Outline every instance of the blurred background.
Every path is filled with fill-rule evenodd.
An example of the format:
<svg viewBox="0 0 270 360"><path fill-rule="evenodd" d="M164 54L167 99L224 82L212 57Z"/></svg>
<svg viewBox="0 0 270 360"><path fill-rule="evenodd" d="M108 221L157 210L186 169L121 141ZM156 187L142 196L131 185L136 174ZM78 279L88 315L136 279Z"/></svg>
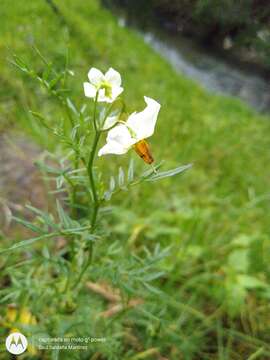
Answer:
<svg viewBox="0 0 270 360"><path fill-rule="evenodd" d="M247 102L258 110L269 110L270 99L269 94L269 50L269 23L270 13L265 1L207 1L151 0L146 3L142 1L122 0L103 0L103 4L114 11L118 17L120 24L133 26L140 30L145 40L156 50L171 63L176 70L198 81L209 91L235 95Z"/></svg>
<svg viewBox="0 0 270 360"><path fill-rule="evenodd" d="M33 162L44 155L44 149L54 152L59 146L37 123L28 111L37 109L48 117L52 123L61 120L61 113L56 104L33 82L9 63L14 53L20 56L37 71L42 71L43 63L32 48L37 47L47 60L60 70L68 62L70 70L69 91L78 108L86 102L82 87L90 67L94 66L105 71L111 66L122 74L125 95L130 111L144 108L143 96L147 95L159 101L162 107L155 134L151 139L151 149L157 161L165 159L168 168L192 162L194 167L181 177L136 189L126 196L115 198L113 214L105 221L111 241L119 241L135 254L144 246L172 246L172 254L160 265L166 276L154 284L168 296L164 301L155 294L152 300L153 317L134 311L128 321L138 321L137 331L144 348L157 346L167 359L270 359L270 319L269 314L270 284L269 189L270 103L269 81L270 73L270 5L268 1L250 0L148 0L39 0L14 3L8 0L2 0L0 6L0 173L1 248L29 236L29 232L11 220L11 214L28 217L23 204L30 202L38 207L47 208L46 186ZM100 165L113 171L119 165L124 166L128 162L124 156L100 159ZM124 350L110 344L110 349L101 350L102 358L125 359ZM3 288L17 288L5 272L2 259L0 265L4 275L0 281ZM15 300L6 296L0 303L2 317L8 303ZM12 265L21 260L22 253L10 259ZM37 313L47 316L41 300ZM126 325L124 317L115 322L124 329ZM134 157L138 167L144 166ZM106 323L106 328L111 329L114 325ZM35 297L34 285L30 296Z"/></svg>

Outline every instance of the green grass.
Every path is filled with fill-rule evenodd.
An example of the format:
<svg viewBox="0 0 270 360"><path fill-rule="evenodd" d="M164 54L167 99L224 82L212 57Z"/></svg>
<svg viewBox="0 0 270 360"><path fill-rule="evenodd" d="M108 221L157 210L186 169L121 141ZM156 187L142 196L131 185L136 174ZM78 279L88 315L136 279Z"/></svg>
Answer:
<svg viewBox="0 0 270 360"><path fill-rule="evenodd" d="M192 81L175 73L171 66L144 43L141 37L132 30L119 27L116 18L102 8L96 0L56 1L66 23L42 0L17 2L16 6L7 0L1 2L0 45L0 129L4 130L11 125L27 133L43 146L54 149L54 141L47 138L27 112L29 108L43 112L55 123L61 115L56 106L30 81L9 64L10 52L20 55L37 70L42 69L42 64L31 48L32 43L59 68L65 64L67 47L69 47L69 67L75 73L69 84L76 103L80 106L87 101L81 87L91 65L105 70L111 66L121 72L126 90L124 96L132 111L143 107L143 95L159 100L162 107L155 135L151 139L151 148L157 161L165 159L167 168L192 162L194 167L182 177L135 189L129 194L119 195L114 204L116 210L107 221L112 235L110 241L117 240L121 243L127 243L132 252L139 251L145 245L152 249L158 242L163 247L171 245L173 252L159 267L168 273L164 279L156 284L167 296L156 295L160 304L153 302L145 306L144 312L134 312L127 319L131 322L137 320L136 333L145 350L156 346L164 356L173 359L266 359L270 357L269 338L269 312L270 282L269 199L270 127L269 116L260 116L238 100L209 94ZM102 350L104 358L133 359L134 353L129 354L120 336ZM125 166L127 157L110 157L100 159L101 167L109 164L111 173L121 164ZM124 314L115 326L119 334L128 326ZM150 318L150 306L156 317ZM138 158L136 166L142 166ZM95 300L97 308L102 306Z"/></svg>

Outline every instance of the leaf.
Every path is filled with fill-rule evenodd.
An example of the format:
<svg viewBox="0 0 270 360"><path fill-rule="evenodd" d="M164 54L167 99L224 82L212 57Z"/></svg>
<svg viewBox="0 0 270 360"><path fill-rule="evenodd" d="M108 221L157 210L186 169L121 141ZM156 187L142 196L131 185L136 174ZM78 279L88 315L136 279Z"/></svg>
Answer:
<svg viewBox="0 0 270 360"><path fill-rule="evenodd" d="M235 278L231 279L232 278L228 278L226 281L225 285L226 295L226 300L228 308L229 313L233 316L235 316L243 308L247 294L247 291L245 287L240 285L238 282L235 282Z"/></svg>
<svg viewBox="0 0 270 360"><path fill-rule="evenodd" d="M36 161L34 164L41 170L47 173L56 174L54 175L59 175L65 172L66 170L61 169L57 169L50 166L48 166L40 161Z"/></svg>
<svg viewBox="0 0 270 360"><path fill-rule="evenodd" d="M57 177L56 180L56 187L57 189L61 189L64 182L64 177L61 175Z"/></svg>
<svg viewBox="0 0 270 360"><path fill-rule="evenodd" d="M165 274L165 272L164 271L160 271L160 272L149 274L145 276L143 277L145 278L143 278L145 282L150 282L164 276Z"/></svg>
<svg viewBox="0 0 270 360"><path fill-rule="evenodd" d="M0 250L0 254L3 253L18 249L19 248L28 246L32 244L37 241L56 236L60 235L59 234L58 232L54 232L56 233L45 234L38 237L33 238L25 240L18 242L12 246L8 248Z"/></svg>
<svg viewBox="0 0 270 360"><path fill-rule="evenodd" d="M164 164L164 161L161 161L160 163L152 167L146 171L141 175L141 178L145 178L144 179L149 177L155 174L156 174L157 170Z"/></svg>
<svg viewBox="0 0 270 360"><path fill-rule="evenodd" d="M235 250L229 255L228 260L228 265L230 269L233 269L238 272L245 272L248 270L249 266L249 254L248 250L244 249L242 250Z"/></svg>
<svg viewBox="0 0 270 360"><path fill-rule="evenodd" d="M179 174L192 167L192 164L188 164L188 165L181 166L174 169L162 172L160 172L151 176L150 178L146 179L146 181L155 181L160 180L165 178L174 176Z"/></svg>
<svg viewBox="0 0 270 360"><path fill-rule="evenodd" d="M110 200L113 193L115 189L116 185L115 180L113 176L111 176L110 179L109 189L107 191L106 190L104 194L104 198L107 202L108 201Z"/></svg>
<svg viewBox="0 0 270 360"><path fill-rule="evenodd" d="M112 196L112 192L108 191L107 190L104 194L104 197L105 201L109 201L110 200Z"/></svg>
<svg viewBox="0 0 270 360"><path fill-rule="evenodd" d="M65 73L59 73L56 77L49 82L49 88L50 90L54 88L61 79L63 78L64 74Z"/></svg>
<svg viewBox="0 0 270 360"><path fill-rule="evenodd" d="M144 281L143 284L146 288L148 290L152 293L159 296L162 294L162 291L157 288L153 286L148 284L148 283Z"/></svg>
<svg viewBox="0 0 270 360"><path fill-rule="evenodd" d="M67 98L66 101L66 103L68 107L75 115L79 115L79 111L77 109L75 105L70 98Z"/></svg>
<svg viewBox="0 0 270 360"><path fill-rule="evenodd" d="M29 68L23 60L16 55L13 55L13 57L14 61L11 61L9 62L18 68L23 72L27 73L28 74L30 73L30 69Z"/></svg>
<svg viewBox="0 0 270 360"><path fill-rule="evenodd" d="M88 232L84 234L83 237L84 241L87 243L93 242L97 241L98 238L99 237L93 234L89 234Z"/></svg>
<svg viewBox="0 0 270 360"><path fill-rule="evenodd" d="M134 161L135 160L131 159L129 164L128 173L128 182L132 182L134 178Z"/></svg>
<svg viewBox="0 0 270 360"><path fill-rule="evenodd" d="M119 168L118 181L119 187L123 187L124 183L124 172L122 168L122 167Z"/></svg>
<svg viewBox="0 0 270 360"><path fill-rule="evenodd" d="M39 120L42 125L49 130L52 131L52 130L46 123L46 119L40 114L36 112L30 111L29 111L31 115L32 115Z"/></svg>
<svg viewBox="0 0 270 360"><path fill-rule="evenodd" d="M46 81L48 80L51 74L52 70L52 64L48 64L48 65L43 72L42 77L43 80Z"/></svg>
<svg viewBox="0 0 270 360"><path fill-rule="evenodd" d="M266 283L265 283L262 281L253 276L242 274L241 274L237 276L238 282L239 284L245 288L249 289L258 288L265 288L267 287Z"/></svg>
<svg viewBox="0 0 270 360"><path fill-rule="evenodd" d="M78 132L78 130L80 126L79 124L78 124L74 126L71 132L71 139L74 140L75 140Z"/></svg>
<svg viewBox="0 0 270 360"><path fill-rule="evenodd" d="M113 176L111 176L110 181L110 192L113 192L115 188L115 180Z"/></svg>
<svg viewBox="0 0 270 360"><path fill-rule="evenodd" d="M40 228L29 222L23 219L19 218L15 216L11 217L17 222L34 232L41 234L45 232Z"/></svg>
<svg viewBox="0 0 270 360"><path fill-rule="evenodd" d="M61 234L68 235L80 234L81 235L85 230L89 230L90 227L88 226L77 226L79 227L74 227L66 229L61 230ZM78 225L78 223L74 222L74 225Z"/></svg>
<svg viewBox="0 0 270 360"><path fill-rule="evenodd" d="M30 205L26 205L26 208L31 211L35 214L41 217L41 218L46 225L49 226L54 229L58 229L58 228L57 224L54 223L54 219L53 219L52 215L42 211L41 210L34 207Z"/></svg>
<svg viewBox="0 0 270 360"><path fill-rule="evenodd" d="M62 206L61 205L59 200L56 201L57 205L57 210L58 214L61 224L64 229L72 228L73 226L73 222L71 218L66 214Z"/></svg>

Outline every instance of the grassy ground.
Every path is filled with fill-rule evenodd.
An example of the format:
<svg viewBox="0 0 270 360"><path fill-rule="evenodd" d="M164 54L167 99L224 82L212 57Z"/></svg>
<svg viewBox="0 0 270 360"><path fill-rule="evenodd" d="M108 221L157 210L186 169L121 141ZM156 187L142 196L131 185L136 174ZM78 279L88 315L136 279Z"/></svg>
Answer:
<svg viewBox="0 0 270 360"><path fill-rule="evenodd" d="M82 84L90 67L95 66L105 70L112 65L122 74L126 90L125 97L133 109L143 107L143 94L156 99L163 105L156 132L150 142L156 160L166 159L168 167L193 162L193 168L182 177L134 190L129 196L119 197L115 204L116 210L108 221L113 240L128 242L131 249L135 252L146 244L150 249L159 242L162 247L172 245L172 254L159 266L168 273L166 277L155 285L164 291L166 298L158 294L160 304L152 303L154 315L148 317L147 305L143 311L120 317L118 329L120 334L130 327L129 321L136 322L136 334L142 344L141 354L145 349L159 348L160 353L170 359L270 359L269 336L270 323L269 314L270 281L269 198L269 164L270 126L269 117L258 115L238 100L210 95L193 82L176 74L172 68L146 45L140 37L131 30L119 27L117 20L100 6L96 0L86 1L57 0L60 13L54 12L47 2L42 0L17 2L15 7L9 0L1 1L0 47L0 129L4 132L8 126L23 130L40 144L53 150L54 144L35 124L35 120L28 115L27 108L38 109L57 122L60 113L36 86L25 78L7 62L10 51L22 56L38 70L43 65L30 47L34 43L46 57L59 67L63 66L66 60L66 50L69 46L69 67L75 72L71 83L72 95L80 105L85 102ZM105 358L124 359L142 359L148 357L132 357L136 351L128 353L121 337L113 337L107 349L101 351ZM125 157L108 157L100 161L103 166L109 162L112 170L119 164L125 165Z"/></svg>

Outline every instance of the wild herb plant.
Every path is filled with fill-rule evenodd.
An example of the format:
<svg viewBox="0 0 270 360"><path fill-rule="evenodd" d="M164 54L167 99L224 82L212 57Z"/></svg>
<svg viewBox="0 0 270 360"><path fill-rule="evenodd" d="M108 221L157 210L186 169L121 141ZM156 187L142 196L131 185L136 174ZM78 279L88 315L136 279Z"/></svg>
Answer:
<svg viewBox="0 0 270 360"><path fill-rule="evenodd" d="M45 178L50 189L48 193L49 204L48 211L27 205L27 209L34 214L34 220L30 221L14 216L15 220L37 235L33 237L19 242L0 252L8 253L31 248L31 255L25 266L31 265L28 276L24 277L25 268L12 279L16 285L13 292L1 293L7 299L12 298L14 303L23 304L19 313L30 311L27 307L28 303L37 304L30 310L34 313L51 314L49 319L35 321L34 325L39 324L37 331L33 330L33 323L20 321L21 315L17 316L17 327L31 334L41 333L53 336L63 336L71 331L64 321L60 320L59 316L73 314L72 321L68 320L69 326L76 330L78 319L85 324L80 328L84 335L89 333L88 321L94 322L102 307L95 301L91 302L93 308L88 312L89 320L82 319L82 314L87 312L88 303L82 304L79 295L83 290L85 285L99 293L111 292L98 282L105 282L116 289L117 294L111 294L119 303L116 308L102 313L105 318L144 303L148 293L155 297L161 294L151 283L165 274L156 266L171 252L169 247L163 248L158 244L150 250L146 245L138 252L130 253L125 244L121 244L106 228L106 219L111 210L108 204L112 202L115 195L121 193L127 196L134 186L150 186L154 182L177 175L188 169L190 165L180 166L171 170L160 171L165 162L155 162L146 139L153 135L160 108L160 104L155 100L145 96L146 107L143 111L130 113L122 95L124 91L120 74L111 68L104 74L96 68L91 68L88 74L89 82L84 82L84 92L88 102L79 105L71 97L72 93L68 88L68 78L74 75L68 67L68 61L64 70L58 70L35 49L43 64L43 70L38 72L33 69L20 57L14 55L13 64L30 78L38 82L49 96L50 101L54 102L61 110L61 118L54 118L53 114L43 114L35 109L30 112L41 128L45 129L47 137L58 143L54 154L48 150L36 164ZM142 159L146 168L140 171L134 168L134 162L132 158L127 168L114 166L114 156L126 154L130 150L134 150ZM107 350L103 347L103 355L109 358L119 358L120 351L118 347L114 355L111 342ZM144 316L152 316L158 327L159 319L145 309ZM102 168L98 167L99 157L107 155ZM7 313L7 328L15 327ZM106 161L113 163L106 171ZM41 301L32 301L44 295ZM168 301L166 295L162 301ZM144 321L142 316L141 327ZM114 173L110 174L112 168Z"/></svg>

